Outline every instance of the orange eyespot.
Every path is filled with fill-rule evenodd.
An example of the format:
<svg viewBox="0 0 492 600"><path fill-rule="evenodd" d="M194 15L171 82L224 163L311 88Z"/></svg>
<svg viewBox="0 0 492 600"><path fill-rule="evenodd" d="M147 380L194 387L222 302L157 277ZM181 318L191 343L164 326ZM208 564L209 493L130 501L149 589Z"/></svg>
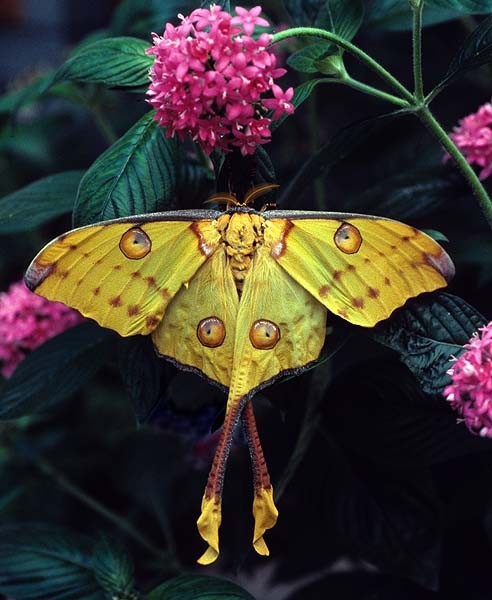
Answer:
<svg viewBox="0 0 492 600"><path fill-rule="evenodd" d="M151 250L151 241L147 234L141 229L137 227L129 230L123 234L120 240L119 247L122 253L129 259L140 259L145 257Z"/></svg>
<svg viewBox="0 0 492 600"><path fill-rule="evenodd" d="M253 326L251 327L249 337L253 346L258 349L271 349L277 344L280 338L280 329L276 324L268 320L262 319L254 322Z"/></svg>
<svg viewBox="0 0 492 600"><path fill-rule="evenodd" d="M354 226L348 223L343 223L337 230L334 236L334 242L338 249L347 254L354 254L358 251L362 243L362 237L359 230Z"/></svg>
<svg viewBox="0 0 492 600"><path fill-rule="evenodd" d="M213 316L201 320L197 327L197 336L201 344L207 347L212 347L212 348L220 346L223 342L225 338L226 332L224 322L217 317Z"/></svg>

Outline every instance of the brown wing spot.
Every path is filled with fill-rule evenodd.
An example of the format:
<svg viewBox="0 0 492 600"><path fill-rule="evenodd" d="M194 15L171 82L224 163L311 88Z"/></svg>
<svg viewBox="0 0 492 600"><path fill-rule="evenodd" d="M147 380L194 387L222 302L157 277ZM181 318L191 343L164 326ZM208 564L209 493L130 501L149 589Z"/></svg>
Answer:
<svg viewBox="0 0 492 600"><path fill-rule="evenodd" d="M90 253L88 252L84 252L83 255L84 258L88 258L90 255Z"/></svg>
<svg viewBox="0 0 492 600"><path fill-rule="evenodd" d="M384 281L385 285L390 286L391 286L391 280L387 277L385 277Z"/></svg>
<svg viewBox="0 0 492 600"><path fill-rule="evenodd" d="M122 266L118 264L113 266L113 270L117 271L121 270Z"/></svg>
<svg viewBox="0 0 492 600"><path fill-rule="evenodd" d="M378 254L380 257L384 257L385 255L382 251L378 250Z"/></svg>
<svg viewBox="0 0 492 600"><path fill-rule="evenodd" d="M319 292L318 293L321 298L325 298L328 294L330 290L330 287L327 285L323 285L319 290Z"/></svg>
<svg viewBox="0 0 492 600"><path fill-rule="evenodd" d="M446 281L450 281L453 277L455 273L454 265L450 258L444 250L440 249L437 254L423 252L423 262L431 267L436 270L444 277Z"/></svg>
<svg viewBox="0 0 492 600"><path fill-rule="evenodd" d="M226 336L226 331L224 322L219 318L215 316L211 316L201 320L197 327L196 334L198 339L203 346L213 348L220 346L223 343Z"/></svg>
<svg viewBox="0 0 492 600"><path fill-rule="evenodd" d="M127 310L128 315L130 316L134 316L138 314L139 314L139 306L135 305L130 305Z"/></svg>
<svg viewBox="0 0 492 600"><path fill-rule="evenodd" d="M249 336L251 343L256 349L265 350L272 349L278 342L281 336L280 327L271 321L265 319L261 319L254 322L250 330Z"/></svg>
<svg viewBox="0 0 492 600"><path fill-rule="evenodd" d="M402 241L407 242L409 242L411 240L411 236L405 235L407 236L402 236Z"/></svg>
<svg viewBox="0 0 492 600"><path fill-rule="evenodd" d="M134 260L140 260L149 254L152 247L152 243L148 235L139 227L133 227L124 233L120 239L119 246L120 251L128 258Z"/></svg>
<svg viewBox="0 0 492 600"><path fill-rule="evenodd" d="M200 229L200 223L201 222L197 221L190 224L190 229L195 235L198 239L198 246L200 253L206 257L208 257L212 255L215 249L215 247L209 244L205 238L205 237Z"/></svg>
<svg viewBox="0 0 492 600"><path fill-rule="evenodd" d="M347 270L350 272L354 272L356 269L355 265L351 264L350 263L347 267Z"/></svg>
<svg viewBox="0 0 492 600"><path fill-rule="evenodd" d="M366 263L370 263L371 261L368 257L364 257L364 262Z"/></svg>
<svg viewBox="0 0 492 600"><path fill-rule="evenodd" d="M336 280L340 280L341 279L342 271L338 270L334 270L332 274L334 279Z"/></svg>
<svg viewBox="0 0 492 600"><path fill-rule="evenodd" d="M103 262L103 258L98 258L100 259L96 260L94 264L97 265L101 264Z"/></svg>
<svg viewBox="0 0 492 600"><path fill-rule="evenodd" d="M398 249L399 248L395 245L393 243L390 247L393 251L394 249L394 251Z"/></svg>
<svg viewBox="0 0 492 600"><path fill-rule="evenodd" d="M168 289L167 288L163 288L160 292L160 294L164 299L169 300L171 297L171 295Z"/></svg>
<svg viewBox="0 0 492 600"><path fill-rule="evenodd" d="M146 324L147 328L152 329L154 329L159 323L161 319L154 315L152 315L146 318Z"/></svg>
<svg viewBox="0 0 492 600"><path fill-rule="evenodd" d="M373 298L374 299L379 297L380 293L378 289L371 287L369 287L367 293L369 298Z"/></svg>
<svg viewBox="0 0 492 600"><path fill-rule="evenodd" d="M355 308L360 308L361 310L364 306L364 302L363 298L359 297L356 297L352 298L352 303Z"/></svg>
<svg viewBox="0 0 492 600"><path fill-rule="evenodd" d="M93 294L94 296L98 296L100 292L100 287L97 287L93 289Z"/></svg>
<svg viewBox="0 0 492 600"><path fill-rule="evenodd" d="M114 308L121 306L122 304L121 296L119 295L115 297L114 297L109 300L109 303L112 307L116 307Z"/></svg>
<svg viewBox="0 0 492 600"><path fill-rule="evenodd" d="M146 277L143 279L146 281L149 288L152 287L156 287L156 280L154 277L150 276Z"/></svg>
<svg viewBox="0 0 492 600"><path fill-rule="evenodd" d="M336 312L343 318L348 318L348 315L347 311L343 309L340 309Z"/></svg>
<svg viewBox="0 0 492 600"><path fill-rule="evenodd" d="M78 245L76 244L70 244L69 247L70 250L76 250L78 247Z"/></svg>
<svg viewBox="0 0 492 600"><path fill-rule="evenodd" d="M289 233L294 226L294 223L288 219L286 219L281 233L280 238L272 247L270 253L273 258L277 259L281 257L285 253L286 247L286 239Z"/></svg>
<svg viewBox="0 0 492 600"><path fill-rule="evenodd" d="M334 235L334 242L336 247L345 254L353 254L358 252L362 243L362 237L360 231L352 224L345 222L340 225Z"/></svg>
<svg viewBox="0 0 492 600"><path fill-rule="evenodd" d="M59 273L59 277L62 279L66 279L68 276L69 275L69 271L60 271Z"/></svg>
<svg viewBox="0 0 492 600"><path fill-rule="evenodd" d="M63 234L58 237L58 241L61 242L62 242L66 239L67 235L67 233L66 233L64 234Z"/></svg>
<svg viewBox="0 0 492 600"><path fill-rule="evenodd" d="M135 271L131 273L131 277L134 279L139 278L141 276L139 271Z"/></svg>

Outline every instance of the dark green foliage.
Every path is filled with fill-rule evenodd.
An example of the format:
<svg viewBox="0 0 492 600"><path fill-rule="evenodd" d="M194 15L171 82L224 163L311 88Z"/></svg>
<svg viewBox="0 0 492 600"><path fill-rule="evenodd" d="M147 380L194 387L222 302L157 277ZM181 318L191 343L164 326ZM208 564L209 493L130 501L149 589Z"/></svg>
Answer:
<svg viewBox="0 0 492 600"><path fill-rule="evenodd" d="M474 68L492 61L492 17L488 17L471 33L451 62L447 72L443 80L438 84L437 89L440 90L456 78Z"/></svg>
<svg viewBox="0 0 492 600"><path fill-rule="evenodd" d="M0 234L7 234L31 230L61 215L71 212L74 204L74 199L84 171L70 171L52 175L37 181L15 192L0 198Z"/></svg>
<svg viewBox="0 0 492 600"><path fill-rule="evenodd" d="M375 327L372 333L378 341L400 353L401 359L416 376L425 392L429 394L440 394L450 380L446 373L450 366L451 357L460 355L463 346L477 329L486 324L485 317L460 298L444 293L436 293L431 296L425 296L411 301L391 319Z"/></svg>
<svg viewBox="0 0 492 600"><path fill-rule="evenodd" d="M90 380L105 361L109 341L115 335L108 330L103 329L90 321L61 333L30 353L4 385L2 391L0 410L0 418L9 419L46 411L59 402L71 396L82 386Z"/></svg>
<svg viewBox="0 0 492 600"><path fill-rule="evenodd" d="M148 112L125 134L95 161L82 179L78 192L74 210L73 223L77 226L118 217L170 209L176 181L175 148L174 142L166 138L163 132L153 119L153 112Z"/></svg>
<svg viewBox="0 0 492 600"><path fill-rule="evenodd" d="M95 575L91 557L91 540L54 527L35 523L26 523L21 525L5 526L1 528L0 551L0 591L19 600L105 600L105 595Z"/></svg>
<svg viewBox="0 0 492 600"><path fill-rule="evenodd" d="M233 583L213 577L205 576L182 576L171 580L161 585L146 596L144 600L255 600L252 596Z"/></svg>
<svg viewBox="0 0 492 600"><path fill-rule="evenodd" d="M149 47L150 43L144 40L128 37L118 37L99 40L87 45L83 45L56 73L55 82L71 80L89 83L101 83L109 87L141 87L148 85L148 71L153 62L152 57L146 54L145 50Z"/></svg>
<svg viewBox="0 0 492 600"><path fill-rule="evenodd" d="M119 340L119 368L129 396L133 404L138 422L146 422L158 402L160 391L160 381L162 369L162 362L157 356L150 338L141 336Z"/></svg>

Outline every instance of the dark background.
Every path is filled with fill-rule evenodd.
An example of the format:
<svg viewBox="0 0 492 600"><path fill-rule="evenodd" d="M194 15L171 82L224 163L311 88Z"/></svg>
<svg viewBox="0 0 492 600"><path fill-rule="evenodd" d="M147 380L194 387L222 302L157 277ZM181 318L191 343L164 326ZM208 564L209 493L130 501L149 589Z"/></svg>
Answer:
<svg viewBox="0 0 492 600"><path fill-rule="evenodd" d="M255 400L260 431L274 484L287 481L286 467L300 461L278 504L281 520L267 536L272 558L263 560L249 550L251 486L247 450L240 436L226 476L220 562L206 571L236 578L260 600L461 598L490 599L490 566L492 559L491 446L468 433L440 396L425 396L397 356L357 329L344 326L332 318L333 338L328 335L327 350L348 338L334 359L299 377L264 390ZM2 494L17 489L15 501L0 506L0 523L32 520L60 524L81 532L102 530L121 537L136 561L139 582L144 589L182 569L191 571L203 547L194 526L214 444L207 435L221 423L224 398L213 387L166 364L160 365L161 399L137 427L133 409L120 378L116 353L112 353L92 384L48 415L1 425L4 447L0 468ZM351 152L322 178L304 188L289 204L302 209L354 210L399 218L424 229L438 230L450 240L445 246L457 265L457 276L450 289L482 312L486 320L491 318L490 232L469 189L450 163L443 164L443 151L413 116L385 123L366 139L360 139ZM46 175L69 169L86 169L108 145L88 109L62 98L49 98L22 109L13 121L0 114L0 195L6 194ZM62 63L81 38L109 25L116 2L3 1L0 10L0 87L9 91ZM341 86L322 86L267 146L281 186L287 185L304 159L346 126L389 110L383 102ZM491 97L491 70L483 66L444 91L432 107L447 130ZM427 89L439 81L458 46L481 19L466 18L426 28L424 35L424 79ZM69 217L61 218L38 231L0 238L0 290L19 279L41 244L71 226ZM82 489L130 521L157 546L169 549L172 558L164 565L62 487L58 479L41 471L41 456ZM355 41L411 88L411 39L409 31L384 31L364 27ZM117 134L122 135L147 108L142 95L103 90L100 102ZM286 23L286 11L273 0L264 4L265 13L276 23ZM374 85L377 80L348 58L350 74ZM179 205L200 207L202 198L180 195ZM284 80L296 86L303 77L291 71ZM300 430L310 442L297 448Z"/></svg>

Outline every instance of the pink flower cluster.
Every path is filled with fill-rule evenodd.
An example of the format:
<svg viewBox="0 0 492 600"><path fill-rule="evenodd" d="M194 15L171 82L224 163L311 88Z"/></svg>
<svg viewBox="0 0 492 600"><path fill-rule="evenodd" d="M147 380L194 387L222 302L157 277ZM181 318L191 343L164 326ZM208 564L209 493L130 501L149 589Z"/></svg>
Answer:
<svg viewBox="0 0 492 600"><path fill-rule="evenodd" d="M290 101L293 96L293 88L284 90L273 82L285 73L285 69L277 68L275 55L267 50L273 36L262 32L256 40L252 36L256 26L268 26L269 22L260 17L261 7L257 6L249 10L236 6L234 18L215 4L208 9L196 9L187 17L180 16L182 24L176 27L168 23L162 37L153 34L154 45L146 53L156 56L150 74L151 82L148 92L148 101L156 110L155 119L166 129L169 137L177 133L182 140L188 134L202 146L208 155L215 147L227 152L238 146L243 155L254 153L257 145L267 143L271 135L269 127L272 120L293 112L294 108ZM267 115L269 110L273 111L272 119Z"/></svg>
<svg viewBox="0 0 492 600"><path fill-rule="evenodd" d="M492 174L492 103L487 103L479 108L477 112L469 115L459 121L459 125L454 129L450 136L461 151L469 164L475 164L482 168L478 177L483 181Z"/></svg>
<svg viewBox="0 0 492 600"><path fill-rule="evenodd" d="M40 345L48 339L60 333L70 327L82 321L81 315L63 304L49 301L29 291L22 280L11 285L8 292L0 293L0 371L4 377L9 377L28 352Z"/></svg>
<svg viewBox="0 0 492 600"><path fill-rule="evenodd" d="M448 373L452 378L452 384L445 388L444 393L452 408L458 411L470 431L483 437L492 437L492 322L479 329L481 336L476 332L465 346L466 350L455 362Z"/></svg>

